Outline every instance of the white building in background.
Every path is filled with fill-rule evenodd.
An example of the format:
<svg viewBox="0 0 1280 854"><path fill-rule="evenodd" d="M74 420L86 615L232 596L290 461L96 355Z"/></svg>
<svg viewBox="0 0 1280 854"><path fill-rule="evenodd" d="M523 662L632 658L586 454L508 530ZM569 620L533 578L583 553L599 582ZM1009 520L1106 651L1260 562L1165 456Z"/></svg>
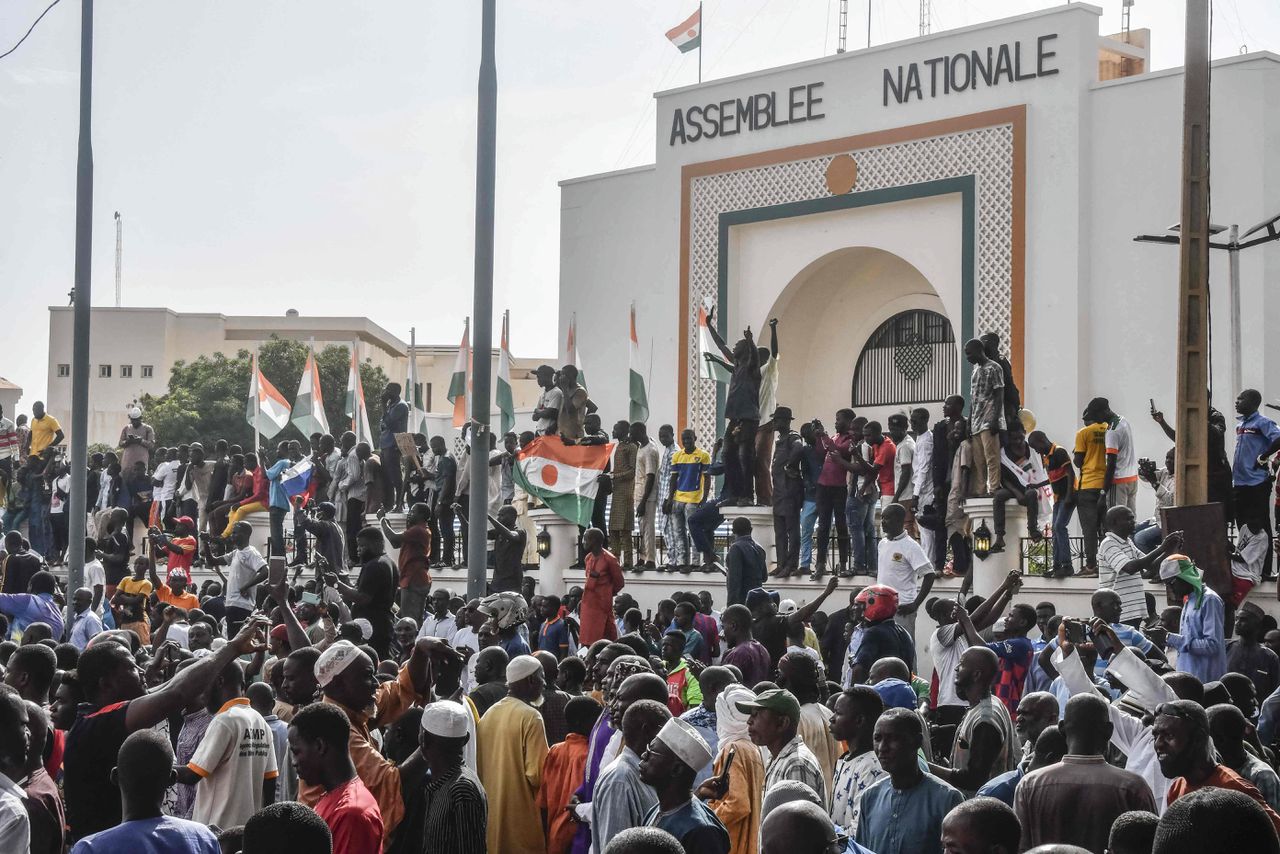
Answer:
<svg viewBox="0 0 1280 854"><path fill-rule="evenodd" d="M18 409L18 405L24 390L19 386L0 376L0 406L2 410L3 416L13 420Z"/></svg>
<svg viewBox="0 0 1280 854"><path fill-rule="evenodd" d="M145 395L164 395L174 363L222 353L233 357L240 349L252 350L273 337L311 342L319 349L332 344L355 345L359 358L381 368L390 380L406 383L410 345L365 317L306 317L293 310L282 316L236 316L207 313L181 313L167 308L93 307L90 353L89 442L115 444L126 419L125 408ZM47 409L70 431L73 308L52 306L50 313ZM446 397L458 349L457 345L418 344L414 350L424 407L430 414L447 415L453 410ZM513 357L512 380L516 412L531 411L539 393L535 382L527 373L545 360ZM365 389L366 400L374 400L381 389ZM517 429L529 429L528 417L517 420ZM290 401L297 389L279 388ZM497 371L497 351L492 352L493 370ZM431 425L447 423L433 417ZM6 391L0 384L0 401Z"/></svg>
<svg viewBox="0 0 1280 854"><path fill-rule="evenodd" d="M1128 43L1099 35L1100 8L1072 3L1004 20L657 93L654 165L562 181L560 342L576 314L579 351L589 377L628 376L627 303L636 300L640 350L652 362L651 421L696 426L709 448L725 390L697 377L698 306L713 302L730 345L750 325L763 345L769 318L779 318L781 352L778 402L793 407L798 423L848 406L873 418L921 404L938 413L945 394L965 392L969 371L958 350L967 338L998 331L1011 355L1025 405L1056 442L1071 443L1085 401L1102 395L1133 422L1141 454L1162 460L1169 441L1146 416L1151 398L1168 413L1174 406L1178 255L1175 247L1134 243L1134 235L1161 231L1180 217L1182 69L1148 70L1146 30L1133 32ZM1257 52L1213 63L1212 219L1248 227L1280 210L1280 56ZM1280 396L1280 346L1266 332L1280 328L1280 243L1241 253L1243 381L1271 399ZM1227 253L1214 251L1212 260L1214 403L1230 417L1235 390L1228 387ZM591 388L605 416L627 412L626 382Z"/></svg>

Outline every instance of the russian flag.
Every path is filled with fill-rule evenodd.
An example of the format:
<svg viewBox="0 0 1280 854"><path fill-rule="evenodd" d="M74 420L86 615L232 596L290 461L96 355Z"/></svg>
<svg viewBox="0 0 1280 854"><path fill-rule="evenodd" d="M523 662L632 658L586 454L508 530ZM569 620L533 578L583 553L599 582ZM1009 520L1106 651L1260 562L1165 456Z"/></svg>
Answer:
<svg viewBox="0 0 1280 854"><path fill-rule="evenodd" d="M312 459L308 457L284 470L281 475L281 485L290 499L302 494L306 491L311 480L313 467Z"/></svg>

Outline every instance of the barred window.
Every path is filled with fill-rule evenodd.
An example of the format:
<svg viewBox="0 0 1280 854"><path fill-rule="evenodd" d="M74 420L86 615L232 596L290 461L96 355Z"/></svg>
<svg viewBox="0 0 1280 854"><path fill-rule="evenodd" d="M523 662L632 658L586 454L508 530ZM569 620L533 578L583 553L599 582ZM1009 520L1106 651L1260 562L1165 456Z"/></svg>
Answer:
<svg viewBox="0 0 1280 854"><path fill-rule="evenodd" d="M959 391L959 356L951 324L945 316L929 310L911 310L897 314L879 326L868 339L858 359L852 386L852 407L916 404L941 402Z"/></svg>

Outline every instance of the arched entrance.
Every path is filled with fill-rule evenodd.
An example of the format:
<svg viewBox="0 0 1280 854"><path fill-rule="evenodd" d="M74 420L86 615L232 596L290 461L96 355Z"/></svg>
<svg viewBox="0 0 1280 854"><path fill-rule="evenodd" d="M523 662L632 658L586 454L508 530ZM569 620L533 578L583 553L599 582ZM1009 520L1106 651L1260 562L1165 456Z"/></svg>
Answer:
<svg viewBox="0 0 1280 854"><path fill-rule="evenodd" d="M862 246L839 249L814 260L793 277L774 303L768 317L778 317L780 346L778 403L792 407L798 422L818 417L828 424L837 409L851 405L861 415L881 420L910 406L933 404L934 412L940 411L940 402L959 388L958 355L952 326L940 295L920 270L900 256L879 248Z"/></svg>

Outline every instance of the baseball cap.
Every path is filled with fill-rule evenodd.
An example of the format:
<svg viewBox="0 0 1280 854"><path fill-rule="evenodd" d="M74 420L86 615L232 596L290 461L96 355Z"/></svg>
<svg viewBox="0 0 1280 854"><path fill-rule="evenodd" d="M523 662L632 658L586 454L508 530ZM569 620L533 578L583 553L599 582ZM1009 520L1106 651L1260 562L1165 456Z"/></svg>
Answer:
<svg viewBox="0 0 1280 854"><path fill-rule="evenodd" d="M897 678L887 678L872 686L880 696L886 708L899 708L914 709L917 704L917 696L911 685Z"/></svg>
<svg viewBox="0 0 1280 854"><path fill-rule="evenodd" d="M771 689L760 693L754 700L735 703L736 708L741 712L749 714L757 710L769 710L787 716L798 723L800 715L800 705L796 697L786 689Z"/></svg>

